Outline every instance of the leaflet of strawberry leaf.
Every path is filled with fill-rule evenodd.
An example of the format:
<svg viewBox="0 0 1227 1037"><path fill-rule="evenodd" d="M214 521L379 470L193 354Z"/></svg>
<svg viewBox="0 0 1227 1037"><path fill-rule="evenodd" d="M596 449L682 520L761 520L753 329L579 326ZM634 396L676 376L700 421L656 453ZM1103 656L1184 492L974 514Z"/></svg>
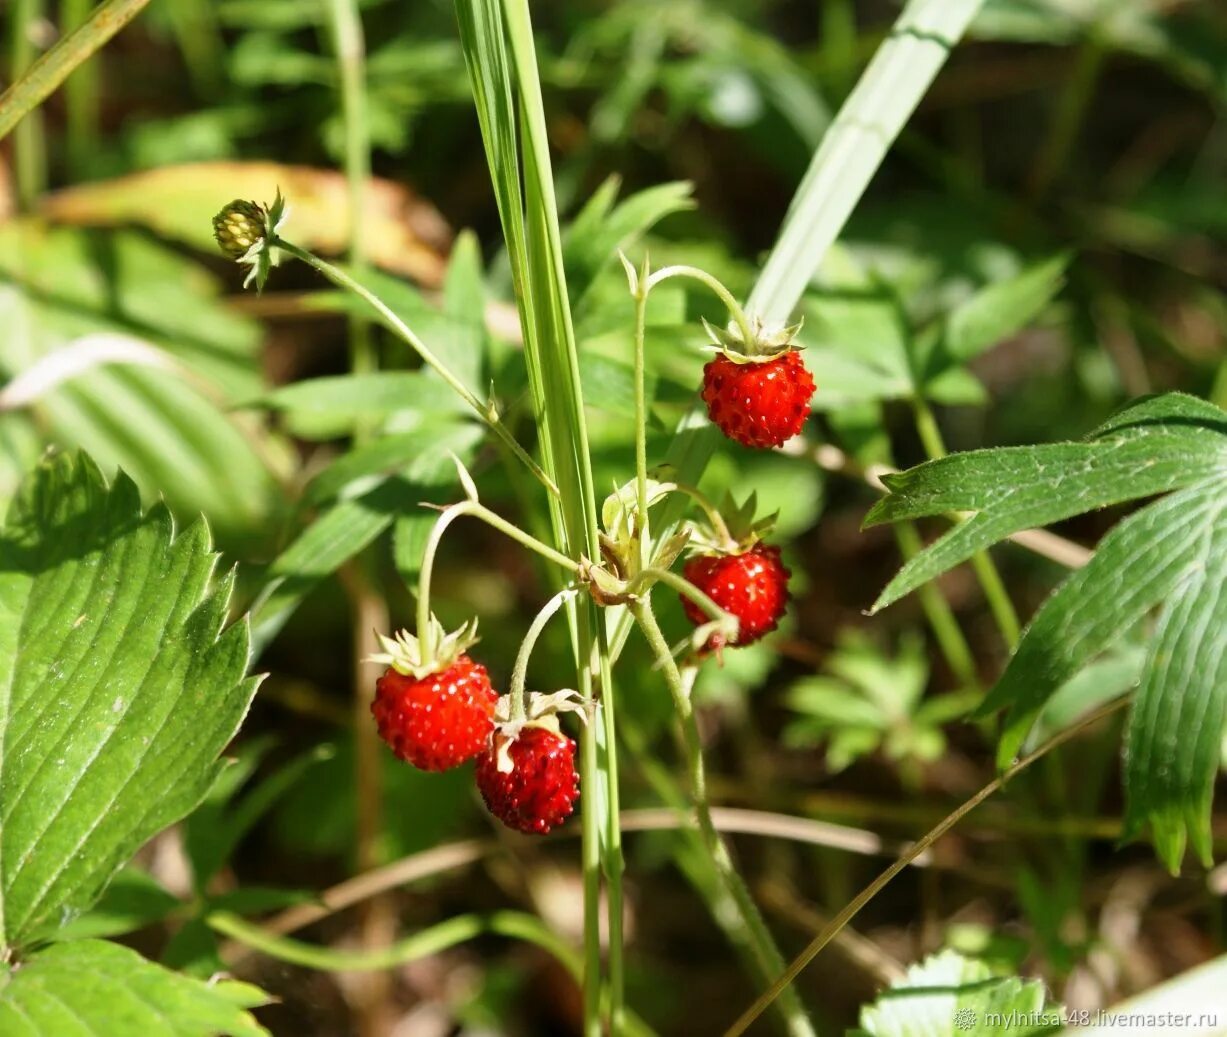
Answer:
<svg viewBox="0 0 1227 1037"><path fill-rule="evenodd" d="M89 457L60 455L44 461L26 481L0 532L0 948L21 948L53 922L64 923L95 902L116 871L152 835L186 815L202 799L219 770L218 756L234 734L255 693L256 681L245 677L249 637L244 622L224 627L233 578L214 579L214 558L205 526L199 522L176 534L168 510L159 504L143 514L138 490L122 472L109 487Z"/></svg>
<svg viewBox="0 0 1227 1037"><path fill-rule="evenodd" d="M1162 605L1126 735L1126 835L1133 837L1150 823L1158 853L1170 870L1178 870L1188 839L1204 862L1211 861L1209 814L1227 702L1227 603L1220 589L1227 574L1227 505L1221 490L1227 467L1227 414L1192 397L1170 395L1145 400L1123 410L1082 443L976 452L921 466L890 482L891 493L869 516L874 520L971 511L970 517L906 566L879 598L879 608L981 548L1013 532L1115 502L1168 492L1120 523L1103 539L1089 565L1070 576L1034 615L1002 677L985 700L980 713L1006 709L997 762L1004 767L1015 757L1043 707L1058 687Z"/></svg>
<svg viewBox="0 0 1227 1037"><path fill-rule="evenodd" d="M268 997L251 985L230 980L205 982L177 974L148 961L129 948L99 940L80 940L52 945L24 960L17 969L0 963L0 1032L10 1037L46 1037L51 1034L96 1037L207 1037L222 1033L237 1037L269 1037L246 1009L268 1003Z"/></svg>
<svg viewBox="0 0 1227 1037"><path fill-rule="evenodd" d="M948 456L884 478L889 493L868 512L865 526L953 513L971 514L904 566L877 598L871 611L877 612L984 549L1021 530L1047 525L1097 508L1159 494L1222 476L1227 470L1227 414L1212 405L1191 396L1173 393L1140 400L1120 412L1082 441L973 451Z"/></svg>

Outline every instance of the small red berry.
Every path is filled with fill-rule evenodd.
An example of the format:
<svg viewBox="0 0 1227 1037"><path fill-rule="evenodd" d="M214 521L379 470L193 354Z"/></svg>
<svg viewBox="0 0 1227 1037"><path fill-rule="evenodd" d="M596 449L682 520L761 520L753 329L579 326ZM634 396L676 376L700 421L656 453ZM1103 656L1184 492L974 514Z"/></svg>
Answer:
<svg viewBox="0 0 1227 1037"><path fill-rule="evenodd" d="M524 728L515 740L502 742L496 737L495 744L478 758L476 766L476 781L483 799L490 812L510 828L529 834L544 834L570 817L579 796L579 777L574 763L575 743L570 738L542 727L530 726ZM510 763L510 770L500 769L500 755Z"/></svg>
<svg viewBox="0 0 1227 1037"><path fill-rule="evenodd" d="M788 598L787 582L791 572L781 563L779 547L760 543L739 554L712 554L695 556L686 563L683 570L685 578L702 590L720 606L739 620L738 636L727 644L742 646L755 642L774 629L785 611ZM692 601L683 596L682 603L687 616L697 627L710 618ZM707 647L715 649L724 645L718 634L713 636Z"/></svg>
<svg viewBox="0 0 1227 1037"><path fill-rule="evenodd" d="M702 397L707 405L709 417L725 435L748 447L767 448L781 445L800 431L809 413L809 403L816 386L797 349L791 349L770 360L738 362L721 353L705 366Z"/></svg>
<svg viewBox="0 0 1227 1037"><path fill-rule="evenodd" d="M443 670L417 677L389 668L378 681L371 707L381 737L400 758L425 771L443 771L457 766L486 750L493 728L493 713L498 696L491 686L486 669L466 655L460 655Z"/></svg>

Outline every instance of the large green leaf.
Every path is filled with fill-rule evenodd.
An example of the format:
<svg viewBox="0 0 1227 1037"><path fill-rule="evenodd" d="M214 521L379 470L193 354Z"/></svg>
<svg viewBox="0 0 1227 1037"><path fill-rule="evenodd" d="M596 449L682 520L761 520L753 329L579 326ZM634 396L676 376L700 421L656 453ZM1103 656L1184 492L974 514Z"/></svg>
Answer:
<svg viewBox="0 0 1227 1037"><path fill-rule="evenodd" d="M258 683L244 677L248 655L247 625L238 622L223 630L233 577L213 578L215 560L206 528L200 522L175 535L169 511L159 504L143 515L136 485L121 473L109 488L94 463L83 455L50 457L30 476L12 506L0 537L0 947L17 947L48 921L68 920L95 901L113 874L150 836L184 816L201 800L219 770L218 755L235 733Z"/></svg>
<svg viewBox="0 0 1227 1037"><path fill-rule="evenodd" d="M849 1031L849 1037L1003 1037L1014 1034L1029 1037L1059 1030L1063 1017L1061 1008L1048 1005L1042 982L1011 976L997 977L985 963L947 950L909 968L906 976L861 1010L860 1028Z"/></svg>
<svg viewBox="0 0 1227 1037"><path fill-rule="evenodd" d="M965 452L940 459L883 479L889 491L867 514L866 526L961 511L972 514L901 569L876 600L873 611L880 610L988 546L1020 530L1049 524L1097 508L1183 487L1227 473L1227 415L1210 404L1178 393L1136 402L1095 431L1086 441Z"/></svg>
<svg viewBox="0 0 1227 1037"><path fill-rule="evenodd" d="M1161 609L1126 736L1127 833L1134 836L1149 822L1160 856L1172 871L1179 867L1188 837L1204 862L1211 862L1209 814L1227 708L1227 605L1221 590L1227 575L1227 501L1222 490L1227 468L1227 413L1194 397L1171 394L1137 402L1108 421L1083 443L979 451L932 462L886 480L891 493L873 509L869 522L969 511L972 515L907 564L883 592L874 608L883 607L977 551L1021 529L1044 524L1111 503L1168 493L1121 522L1103 539L1090 563L1067 578L1032 619L1000 680L985 699L982 711L1006 710L997 762L1004 767L1014 758L1054 692L1157 608Z"/></svg>
<svg viewBox="0 0 1227 1037"><path fill-rule="evenodd" d="M145 960L133 950L100 940L84 940L52 946L17 965L0 965L0 1032L7 1037L265 1037L268 1033L246 1009L266 1003L268 998L254 986L229 980L208 983L176 974Z"/></svg>

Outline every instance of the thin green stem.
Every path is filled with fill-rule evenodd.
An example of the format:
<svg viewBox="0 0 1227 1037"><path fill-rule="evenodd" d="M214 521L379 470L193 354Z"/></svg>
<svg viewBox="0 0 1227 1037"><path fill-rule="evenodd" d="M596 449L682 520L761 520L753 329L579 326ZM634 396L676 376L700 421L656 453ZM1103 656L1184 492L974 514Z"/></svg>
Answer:
<svg viewBox="0 0 1227 1037"><path fill-rule="evenodd" d="M84 178L98 141L99 102L100 92L96 65L86 63L79 67L65 82L66 148L69 168L76 179ZM64 0L61 9L62 32L67 35L85 22L92 6L92 0Z"/></svg>
<svg viewBox="0 0 1227 1037"><path fill-rule="evenodd" d="M965 687L975 687L978 682L973 654L950 605L934 583L930 582L918 589L919 600L937 641L938 646L956 679ZM921 552L923 545L920 535L911 522L901 522L892 527L904 561L909 561Z"/></svg>
<svg viewBox="0 0 1227 1037"><path fill-rule="evenodd" d="M689 599L702 609L712 620L726 625L729 629L727 635L730 640L735 639L737 619L720 606L707 594L688 580L670 570L649 567L642 570L627 586L627 593L633 595L640 593L643 589L656 582L663 583Z"/></svg>
<svg viewBox="0 0 1227 1037"><path fill-rule="evenodd" d="M658 284L670 278L681 277L698 281L708 287L720 299L739 328L745 344L749 344L755 341L756 336L749 318L735 296L714 276L699 268L687 265L672 265L658 270L648 278L643 290L645 294Z"/></svg>
<svg viewBox="0 0 1227 1037"><path fill-rule="evenodd" d="M1021 628L1018 617L998 570L988 554L982 550L971 557L972 567L983 590L991 612L1006 645L1012 651L1017 644ZM929 459L938 459L947 456L945 444L931 408L923 397L917 396L913 401L916 428Z"/></svg>
<svg viewBox="0 0 1227 1037"><path fill-rule="evenodd" d="M736 542L732 536L724 517L709 497L694 487L684 484L676 483L665 484L667 489L681 493L696 503L700 508L720 541L731 548L736 546Z"/></svg>
<svg viewBox="0 0 1227 1037"><path fill-rule="evenodd" d="M1035 751L1017 762L948 815L924 836L910 846L904 853L840 911L763 994L725 1032L724 1037L740 1037L773 1001L782 995L805 967L847 926L860 910L900 873L927 850L968 814L1001 788L1017 774L1088 727L1125 706L1133 697L1126 696L1102 708L1056 735Z"/></svg>
<svg viewBox="0 0 1227 1037"><path fill-rule="evenodd" d="M213 912L205 918L209 927L275 959L311 968L332 971L369 971L393 968L437 953L485 934L497 934L533 943L551 954L574 976L579 975L575 953L533 916L514 911L500 911L484 915L472 914L457 916L382 949L371 951L343 951L318 946L284 936L275 935L229 912Z"/></svg>
<svg viewBox="0 0 1227 1037"><path fill-rule="evenodd" d="M631 603L630 609L665 675L681 725L692 801L705 849L740 917L761 978L766 982L781 970L783 960L763 919L735 868L726 846L713 822L707 797L705 771L701 743L689 690L652 611L650 601L643 599ZM794 1037L814 1034L798 998L780 1004L781 1011Z"/></svg>
<svg viewBox="0 0 1227 1037"><path fill-rule="evenodd" d="M38 197L45 190L47 181L46 154L42 117L40 111L22 124L17 130L14 159L17 202L20 210L27 211L32 208ZM34 58L34 34L44 13L43 0L16 0L12 8L10 19L11 42L10 65L13 77L17 80L26 72Z"/></svg>
<svg viewBox="0 0 1227 1037"><path fill-rule="evenodd" d="M370 146L366 86L364 33L356 0L329 0L330 30L338 67L345 138L344 149L349 221L349 261L359 278L367 268L365 240L365 200L370 174ZM358 315L352 315L349 322L351 369L357 373L375 370L376 360L368 320Z"/></svg>
<svg viewBox="0 0 1227 1037"><path fill-rule="evenodd" d="M424 660L434 656L434 633L430 605L430 593L435 558L443 535L452 522L465 515L476 517L550 561L577 575L582 567L578 563L533 537L471 498L445 508L433 527L424 550L418 584L417 613L418 635Z"/></svg>
<svg viewBox="0 0 1227 1037"><path fill-rule="evenodd" d="M510 719L523 721L527 716L525 694L527 668L534 648L547 623L567 601L575 597L578 592L574 586L568 586L550 598L535 617L518 651L512 674L510 688L511 710Z"/></svg>
<svg viewBox="0 0 1227 1037"><path fill-rule="evenodd" d="M645 373L646 312L649 290L647 274L649 261L645 258L634 296L635 307L634 342L635 438L637 509L637 534L640 553L640 564L646 566L649 558L650 540L649 505L646 452L647 420Z"/></svg>
<svg viewBox="0 0 1227 1037"><path fill-rule="evenodd" d="M559 492L555 483L528 454L489 406L484 404L455 376L396 314L372 292L342 270L289 242L277 236L270 244L310 266L338 287L353 293L369 305L397 335L415 350L424 362L436 372L445 382L503 442L508 448L555 497Z"/></svg>
<svg viewBox="0 0 1227 1037"><path fill-rule="evenodd" d="M0 96L0 139L6 137L20 121L51 94L73 70L89 58L139 13L150 0L103 0L81 27L61 40L48 51Z"/></svg>

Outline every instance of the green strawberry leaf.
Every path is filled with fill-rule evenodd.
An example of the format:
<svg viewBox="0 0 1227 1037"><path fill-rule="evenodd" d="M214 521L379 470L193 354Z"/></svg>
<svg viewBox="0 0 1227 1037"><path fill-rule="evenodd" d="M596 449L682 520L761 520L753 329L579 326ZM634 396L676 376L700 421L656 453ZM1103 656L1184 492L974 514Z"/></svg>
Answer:
<svg viewBox="0 0 1227 1037"><path fill-rule="evenodd" d="M84 940L53 945L16 965L0 965L0 1032L7 1037L240 1037L267 1037L268 1033L246 1010L268 1002L267 996L251 985L229 980L208 983L176 974L146 960L133 950L101 940Z"/></svg>
<svg viewBox="0 0 1227 1037"><path fill-rule="evenodd" d="M1064 283L1064 273L1070 258L1062 254L1029 266L1014 276L988 285L955 308L947 317L942 352L952 360L964 363L1020 331L1033 321L1053 299Z"/></svg>
<svg viewBox="0 0 1227 1037"><path fill-rule="evenodd" d="M208 532L200 522L176 534L168 509L159 504L143 515L136 485L121 473L109 488L91 459L78 455L50 457L23 484L0 533L0 947L19 948L50 923L66 922L95 902L116 871L150 836L185 816L201 801L219 770L218 755L234 735L253 697L258 681L247 677L248 633L244 622L223 629L233 576L216 579Z"/></svg>
<svg viewBox="0 0 1227 1037"><path fill-rule="evenodd" d="M1008 1034L1030 1037L1059 1030L1063 1015L1061 1008L1047 1004L1043 983L1012 976L995 976L987 964L948 949L908 968L906 976L861 1010L859 1028L848 1031L848 1037L1004 1037Z"/></svg>
<svg viewBox="0 0 1227 1037"><path fill-rule="evenodd" d="M1209 814L1227 707L1227 608L1221 588L1227 577L1227 505L1222 488L1227 469L1227 413L1189 396L1171 394L1142 400L1117 414L1083 442L972 452L929 463L886 480L890 492L870 513L867 523L967 511L971 515L907 564L874 604L878 610L985 547L1021 529L1038 526L1109 504L1167 493L1119 523L1101 542L1091 561L1064 581L1030 621L1003 675L982 704L981 713L1005 710L997 764L1009 766L1055 693L1156 609L1160 609L1126 735L1126 835L1135 836L1149 823L1160 858L1172 871L1178 870L1188 839L1205 864L1211 861Z"/></svg>

